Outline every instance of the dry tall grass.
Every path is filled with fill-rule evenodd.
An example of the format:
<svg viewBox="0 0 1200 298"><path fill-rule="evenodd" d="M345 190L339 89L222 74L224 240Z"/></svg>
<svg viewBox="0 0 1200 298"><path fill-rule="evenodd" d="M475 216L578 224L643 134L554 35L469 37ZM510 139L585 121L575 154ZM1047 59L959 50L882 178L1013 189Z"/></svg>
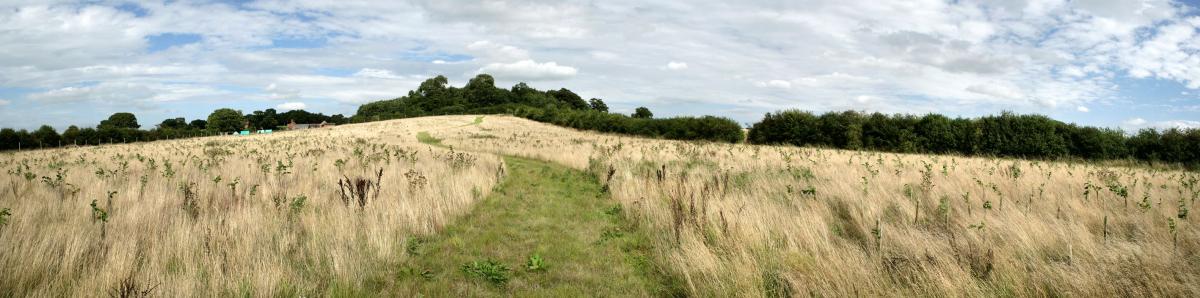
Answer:
<svg viewBox="0 0 1200 298"><path fill-rule="evenodd" d="M8 172L0 178L0 209L9 208L12 214L6 226L0 226L0 296L105 296L123 291L170 297L252 295L323 295L345 289L371 288L372 284L386 282L383 267L404 258L404 242L409 236L430 233L468 210L472 203L486 196L501 177L502 161L493 155L456 152L417 143L414 137L418 129L463 125L456 118L422 118L248 137L212 137L177 141L33 151L0 154L0 167ZM378 182L381 187L376 199L375 189L365 189L365 206L356 196L344 201L338 180L348 178L356 189Z"/></svg>
<svg viewBox="0 0 1200 298"><path fill-rule="evenodd" d="M425 130L454 148L540 158L593 172L624 207L625 213L651 235L659 263L678 277L681 290L697 296L775 296L816 294L832 296L927 295L931 296L1056 295L1095 296L1200 296L1200 233L1192 226L1195 215L1179 218L1184 209L1194 209L1200 190L1196 173L1064 163L651 140L576 131L511 117L489 116L480 125L470 125L474 116L446 116L352 125L331 129L242 138L232 137L1 154L0 165L10 173L0 178L0 208L12 208L10 224L0 227L0 292L18 295L95 296L119 289L124 279L164 296L198 296L224 294L326 294L341 288L372 288L383 265L404 257L401 247L408 235L429 233L466 210L495 185L502 162L488 154L467 154L413 143L416 132ZM372 178L377 169L384 168L380 198L360 208L356 202L343 203L336 181L344 176ZM194 203L189 205L183 188L193 183ZM107 213L107 224L94 218Z"/></svg>
<svg viewBox="0 0 1200 298"><path fill-rule="evenodd" d="M634 220L652 234L659 261L680 277L685 292L701 296L777 296L818 294L824 296L983 296L1006 295L1035 296L1200 296L1200 234L1193 225L1195 215L1180 219L1182 209L1194 209L1200 190L1195 173L1132 168L1111 168L1082 164L945 156L914 155L800 148L663 141L582 132L511 117L489 116L483 124L439 131L433 134L454 147L546 159L595 173Z"/></svg>

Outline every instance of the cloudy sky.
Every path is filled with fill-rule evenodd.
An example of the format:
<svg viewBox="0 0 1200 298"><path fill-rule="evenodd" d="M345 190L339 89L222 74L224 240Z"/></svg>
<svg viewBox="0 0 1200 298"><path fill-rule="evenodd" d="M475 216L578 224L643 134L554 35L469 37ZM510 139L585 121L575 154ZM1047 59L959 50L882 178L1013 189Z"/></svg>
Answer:
<svg viewBox="0 0 1200 298"><path fill-rule="evenodd" d="M34 128L41 124L93 126L112 112L135 112L144 128L169 117L203 118L215 108L230 107L247 112L269 108L352 114L361 103L401 96L428 77L444 74L458 87L477 73L491 73L504 88L522 80L539 89L566 87L586 98L600 97L619 113L644 105L660 116L714 114L751 124L770 111L793 108L815 111L851 110L979 116L1004 111L1044 114L1067 122L1128 129L1177 126L1200 127L1200 16L1197 1L1036 0L1026 1L705 1L361 1L357 0L170 2L85 1L75 2L8 0L0 2L0 127Z"/></svg>

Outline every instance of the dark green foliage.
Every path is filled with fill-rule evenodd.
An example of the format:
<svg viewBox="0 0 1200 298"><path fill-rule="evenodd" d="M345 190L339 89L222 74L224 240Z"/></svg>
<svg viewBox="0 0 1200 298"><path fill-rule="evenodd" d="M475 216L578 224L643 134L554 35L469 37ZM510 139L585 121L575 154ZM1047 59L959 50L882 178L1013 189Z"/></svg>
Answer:
<svg viewBox="0 0 1200 298"><path fill-rule="evenodd" d="M1065 124L1040 115L1015 115L1007 112L997 116L988 116L977 119L976 124L982 132L982 137L980 141L980 153L1001 156L1044 158L1054 158L1066 156L1068 152L1067 141L1059 131Z"/></svg>
<svg viewBox="0 0 1200 298"><path fill-rule="evenodd" d="M777 113L768 113L760 123L754 125L747 139L752 143L780 143L800 146L807 145L829 145L821 129L820 121L816 116L806 111L790 110Z"/></svg>
<svg viewBox="0 0 1200 298"><path fill-rule="evenodd" d="M741 141L743 137L742 129L737 123L730 119L712 116L694 117L679 117L658 119L634 118L619 114L599 112L592 110L577 110L543 109L527 107L512 111L515 116L527 118L532 120L580 129L679 140L700 140L735 143Z"/></svg>
<svg viewBox="0 0 1200 298"><path fill-rule="evenodd" d="M245 120L240 111L227 108L222 108L215 111L208 116L207 121L207 129L214 131L225 132L239 131L243 129Z"/></svg>
<svg viewBox="0 0 1200 298"><path fill-rule="evenodd" d="M19 136L15 130L8 128L0 129L0 150L7 150L16 149L20 140Z"/></svg>
<svg viewBox="0 0 1200 298"><path fill-rule="evenodd" d="M157 126L161 129L180 129L187 128L188 125L185 119L181 117L178 118L166 119Z"/></svg>
<svg viewBox="0 0 1200 298"><path fill-rule="evenodd" d="M910 115L861 114L856 112L827 113L818 117L807 111L787 110L768 114L751 128L748 141L757 144L788 144L800 146L823 146L847 149L865 149L895 152L983 155L1030 158L1052 158L1072 157L1093 160L1103 160L1133 158L1149 162L1177 163L1193 169L1200 167L1200 129L1141 130L1138 134L1127 137L1119 130L1081 126L1060 122L1041 115L1018 115L1007 112L975 119L955 118L934 114L917 117Z"/></svg>
<svg viewBox="0 0 1200 298"><path fill-rule="evenodd" d="M608 113L608 107L601 99L595 98L585 101L578 95L567 89L541 91L519 82L509 90L495 88L493 77L481 73L461 89L447 86L448 81L442 76L428 79L406 96L394 99L373 102L361 105L352 121L361 122L434 115L507 113L537 121L580 129L680 140L702 140L728 142L740 142L743 137L742 129L737 123L729 119L709 116L701 117L681 117L661 119L651 119L652 115L649 110L642 107L632 116Z"/></svg>
<svg viewBox="0 0 1200 298"><path fill-rule="evenodd" d="M557 90L550 90L545 93L556 99L562 104L572 109L588 109L589 106L580 96L569 90L564 88Z"/></svg>
<svg viewBox="0 0 1200 298"><path fill-rule="evenodd" d="M47 125L43 125L36 130L31 135L37 144L41 147L54 147L58 146L61 139L60 135L56 131L55 129Z"/></svg>
<svg viewBox="0 0 1200 298"><path fill-rule="evenodd" d="M202 119L195 119L189 123L189 127L190 129L201 130L206 128L207 126L207 121Z"/></svg>
<svg viewBox="0 0 1200 298"><path fill-rule="evenodd" d="M508 281L510 269L504 264L488 259L490 260L479 261L475 261L461 265L461 270L467 275L473 277L481 278L495 285L503 285Z"/></svg>
<svg viewBox="0 0 1200 298"><path fill-rule="evenodd" d="M103 127L136 129L140 127L134 114L126 112L121 112L119 113L114 113L106 120L101 121L98 127L105 128Z"/></svg>
<svg viewBox="0 0 1200 298"><path fill-rule="evenodd" d="M300 124L314 124L324 122L336 124L343 124L348 123L348 119L340 114L329 116L319 113L313 113L302 110L291 110L283 113L279 113L274 109L267 109L260 111L255 111L244 116L251 129L257 130L264 129L271 130L286 127L291 121Z"/></svg>
<svg viewBox="0 0 1200 298"><path fill-rule="evenodd" d="M591 109L599 112L605 112L605 113L609 112L609 110L608 106L604 103L602 99L597 98L593 98L589 100L589 104Z"/></svg>
<svg viewBox="0 0 1200 298"><path fill-rule="evenodd" d="M639 107L635 109L635 112L630 117L644 119L649 119L653 117L653 114L648 108L644 107Z"/></svg>
<svg viewBox="0 0 1200 298"><path fill-rule="evenodd" d="M9 218L10 216L11 218L11 209L9 208L2 208L4 209L0 209L0 227L2 227L8 224Z"/></svg>

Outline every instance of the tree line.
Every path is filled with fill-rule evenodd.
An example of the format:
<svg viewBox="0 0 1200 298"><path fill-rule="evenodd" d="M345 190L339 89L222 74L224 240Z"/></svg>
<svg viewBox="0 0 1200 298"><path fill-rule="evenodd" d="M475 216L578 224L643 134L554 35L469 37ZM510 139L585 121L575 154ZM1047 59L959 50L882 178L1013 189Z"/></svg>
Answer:
<svg viewBox="0 0 1200 298"><path fill-rule="evenodd" d="M428 79L403 97L364 104L350 120L361 122L436 115L505 113L537 121L580 129L680 140L701 140L731 142L740 142L743 138L742 128L733 120L715 116L691 117L654 118L652 112L644 107L639 107L630 115L610 113L607 105L602 99L596 98L585 100L577 94L565 88L544 91L533 88L524 83L519 83L508 89L496 87L493 76L480 73L461 88L449 86L447 78L440 76Z"/></svg>
<svg viewBox="0 0 1200 298"><path fill-rule="evenodd" d="M297 123L316 123L325 122L337 124L347 123L349 119L340 114L329 116L319 113L312 113L302 110L293 110L279 114L274 108L243 115L239 110L224 108L213 111L206 119L196 119L189 122L183 117L166 119L149 129L142 129L134 113L124 112L115 113L94 127L79 127L73 124L60 133L49 125L43 125L31 132L23 129L19 130L8 128L0 129L0 150L35 149L74 145L96 145L114 143L124 143L205 136L243 130L275 129L285 127L288 122L293 120Z"/></svg>
<svg viewBox="0 0 1200 298"><path fill-rule="evenodd" d="M1092 160L1135 159L1147 162L1177 163L1192 168L1200 167L1200 129L1145 129L1128 137L1123 131L1064 123L1041 115L1019 115L1008 112L976 118L951 118L936 114L920 116L901 114L862 113L851 111L825 113L818 116L808 111L786 110L766 114L763 120L753 125L748 136L748 142L756 144L783 144L910 153L930 153L1054 159L1059 158L1078 158Z"/></svg>

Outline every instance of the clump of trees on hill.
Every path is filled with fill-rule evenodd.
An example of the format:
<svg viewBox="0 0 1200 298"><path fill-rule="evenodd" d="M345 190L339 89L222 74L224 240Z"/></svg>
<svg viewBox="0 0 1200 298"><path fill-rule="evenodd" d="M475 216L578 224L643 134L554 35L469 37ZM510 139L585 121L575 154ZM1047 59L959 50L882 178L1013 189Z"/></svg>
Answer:
<svg viewBox="0 0 1200 298"><path fill-rule="evenodd" d="M319 123L323 121L336 124L348 123L349 119L339 114L331 116L299 110L278 113L273 108L244 115L239 110L227 109L217 109L207 119L196 119L189 122L183 117L166 119L152 128L144 130L134 114L126 112L115 113L94 127L80 127L73 125L64 130L61 134L49 125L43 125L33 132L8 128L0 129L0 150L49 148L71 145L92 145L160 140L212 135L219 132L230 132L244 129L248 123L250 129L273 129L285 126L292 119L298 123Z"/></svg>
<svg viewBox="0 0 1200 298"><path fill-rule="evenodd" d="M680 117L656 119L646 107L638 107L632 115L609 113L607 105L600 98L593 98L585 101L581 96L565 88L543 91L531 87L524 83L518 83L510 89L497 88L491 75L479 74L461 88L450 86L444 75L425 80L418 88L399 98L368 103L361 106L351 121L360 122L435 115L507 113L537 121L580 129L681 140L702 140L732 142L740 142L743 138L742 128L731 119L710 116L700 117Z"/></svg>
<svg viewBox="0 0 1200 298"><path fill-rule="evenodd" d="M749 142L756 144L784 144L911 153L946 153L1031 158L1058 158L1071 157L1095 160L1136 158L1143 161L1177 163L1193 168L1200 167L1200 130L1169 129L1162 131L1147 128L1130 137L1118 130L1069 124L1039 115L1018 115L1006 112L1002 114L971 119L953 118L935 114L920 116L899 114L889 115L878 113L867 114L850 111L825 113L819 116L806 111L788 110L767 114L762 121L753 125L748 136Z"/></svg>

